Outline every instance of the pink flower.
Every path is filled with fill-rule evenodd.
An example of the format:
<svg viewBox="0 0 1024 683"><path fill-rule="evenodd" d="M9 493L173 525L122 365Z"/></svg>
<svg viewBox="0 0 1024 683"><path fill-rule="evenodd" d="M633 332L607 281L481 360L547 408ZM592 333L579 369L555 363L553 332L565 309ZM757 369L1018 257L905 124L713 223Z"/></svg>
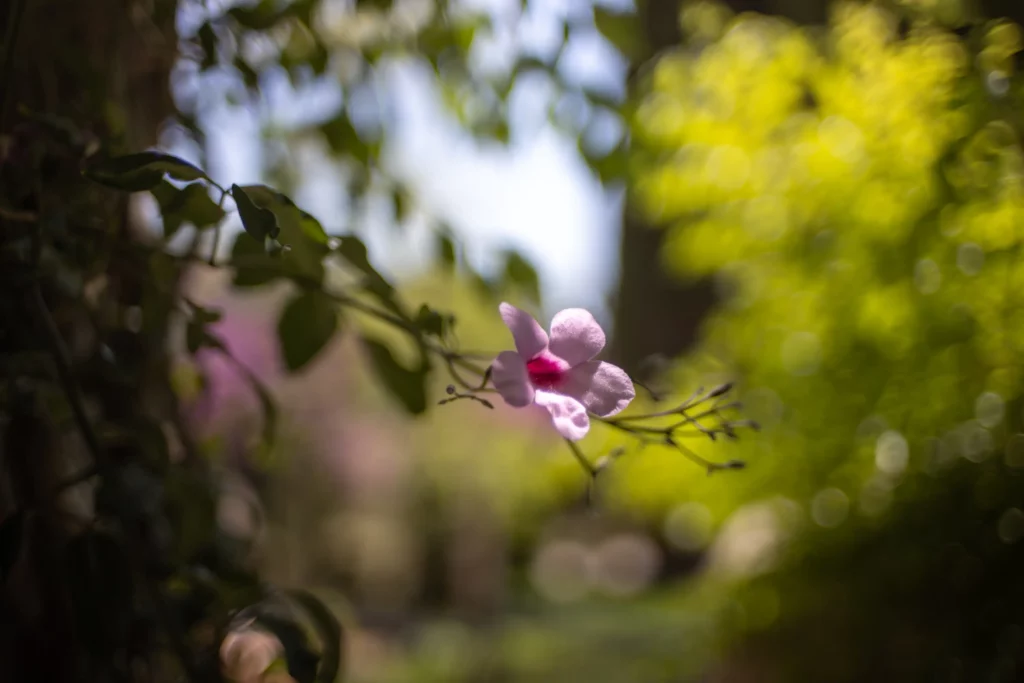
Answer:
<svg viewBox="0 0 1024 683"><path fill-rule="evenodd" d="M588 411L603 417L613 415L624 409L636 395L630 376L617 366L592 359L603 349L606 340L604 332L592 315L584 309L566 309L556 314L552 320L550 339L535 319L523 311L507 303L502 303L499 308L503 320L512 333L517 351L501 352L492 365L492 382L506 403L514 407L523 407L535 404L548 410L557 431L564 437L574 441L583 438L589 430Z"/></svg>

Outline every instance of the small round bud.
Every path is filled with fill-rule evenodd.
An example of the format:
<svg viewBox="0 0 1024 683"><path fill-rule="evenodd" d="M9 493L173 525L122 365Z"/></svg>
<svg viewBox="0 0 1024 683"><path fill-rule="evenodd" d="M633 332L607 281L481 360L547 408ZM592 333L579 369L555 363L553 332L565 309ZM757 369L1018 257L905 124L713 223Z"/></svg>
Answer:
<svg viewBox="0 0 1024 683"><path fill-rule="evenodd" d="M284 651L280 641L272 634L253 629L245 629L228 633L221 644L220 653L222 672L225 678L242 683L258 679Z"/></svg>
<svg viewBox="0 0 1024 683"><path fill-rule="evenodd" d="M446 393L449 395L454 395L456 392L456 388L453 384L449 384L446 388Z"/></svg>

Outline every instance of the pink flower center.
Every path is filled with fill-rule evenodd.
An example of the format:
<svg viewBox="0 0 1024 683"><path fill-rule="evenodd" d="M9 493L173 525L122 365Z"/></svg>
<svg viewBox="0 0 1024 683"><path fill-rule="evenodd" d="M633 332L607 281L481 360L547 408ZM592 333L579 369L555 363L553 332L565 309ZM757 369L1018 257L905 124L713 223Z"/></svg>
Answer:
<svg viewBox="0 0 1024 683"><path fill-rule="evenodd" d="M535 387L546 389L557 387L562 383L566 376L567 372L557 360L544 356L538 356L527 362L527 369L530 381Z"/></svg>

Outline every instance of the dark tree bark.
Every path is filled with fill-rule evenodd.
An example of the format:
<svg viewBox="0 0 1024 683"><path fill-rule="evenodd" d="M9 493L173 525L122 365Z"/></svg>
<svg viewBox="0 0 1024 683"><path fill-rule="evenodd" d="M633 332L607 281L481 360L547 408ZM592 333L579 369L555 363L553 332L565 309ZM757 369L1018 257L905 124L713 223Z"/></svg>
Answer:
<svg viewBox="0 0 1024 683"><path fill-rule="evenodd" d="M152 373L143 370L135 386L90 383L79 365L111 340L100 338L82 303L83 292L67 280L79 260L88 276L102 276L105 282L93 309L116 316L141 299L139 275L106 268L101 258L64 251L68 243L94 233L98 241L129 245L135 238L128 216L126 196L99 190L81 176L84 157L100 145L120 151L141 149L155 144L159 125L174 112L167 81L178 49L174 26L177 0L7 0L0 4L0 243L0 283L4 292L0 307L0 428L0 681L49 682L107 679L104 667L118 666L122 676L132 668L127 662L99 662L84 655L80 644L103 632L100 624L84 623L72 600L73 584L83 571L70 549L87 524L64 507L57 492L69 469L93 464L93 452L69 397L69 386L81 393L85 419L109 412L117 402L140 414L144 410ZM154 370L165 362L162 339L151 345L140 339L135 344L137 366ZM55 415L55 396L63 398L74 419Z"/></svg>

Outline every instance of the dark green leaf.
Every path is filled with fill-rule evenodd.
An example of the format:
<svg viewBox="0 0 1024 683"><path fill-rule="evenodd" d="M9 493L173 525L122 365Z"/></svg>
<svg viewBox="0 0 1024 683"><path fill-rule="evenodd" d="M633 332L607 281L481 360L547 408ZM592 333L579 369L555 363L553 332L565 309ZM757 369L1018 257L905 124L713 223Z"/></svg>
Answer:
<svg viewBox="0 0 1024 683"><path fill-rule="evenodd" d="M20 554L26 516L24 510L17 510L5 518L0 524L0 584L4 583L7 576Z"/></svg>
<svg viewBox="0 0 1024 683"><path fill-rule="evenodd" d="M534 302L540 302L540 289L539 278L534 266L516 251L510 250L505 252L505 285L517 288L529 297Z"/></svg>
<svg viewBox="0 0 1024 683"><path fill-rule="evenodd" d="M537 72L547 74L552 73L552 66L534 56L524 55L517 62L514 68L517 75L520 75L531 72Z"/></svg>
<svg viewBox="0 0 1024 683"><path fill-rule="evenodd" d="M318 5L318 0L295 0L286 10L299 19L308 26L311 26L313 18L312 16L314 8Z"/></svg>
<svg viewBox="0 0 1024 683"><path fill-rule="evenodd" d="M581 148L581 152L602 183L606 184L621 179L626 175L628 156L625 143L621 143L618 147L602 157L598 158L588 154Z"/></svg>
<svg viewBox="0 0 1024 683"><path fill-rule="evenodd" d="M419 310L415 322L418 328L426 334L441 338L445 335L445 317L438 312L423 304Z"/></svg>
<svg viewBox="0 0 1024 683"><path fill-rule="evenodd" d="M350 155L363 164L369 163L371 150L369 146L359 135L352 124L346 112L344 108L336 117L320 125L320 129L332 151L336 154L346 154Z"/></svg>
<svg viewBox="0 0 1024 683"><path fill-rule="evenodd" d="M310 281L318 283L322 281L324 270L322 261L329 251L327 234L315 218L295 205L290 198L283 194L263 185L249 185L240 188L256 206L271 212L275 217L279 233L273 236L289 248L287 252L279 255L278 268L283 270L285 276L297 278L302 285L308 285Z"/></svg>
<svg viewBox="0 0 1024 683"><path fill-rule="evenodd" d="M265 30L273 27L280 20L280 14L275 7L275 3L267 0L263 0L252 6L233 7L226 13L244 28L255 30Z"/></svg>
<svg viewBox="0 0 1024 683"><path fill-rule="evenodd" d="M445 270L449 272L453 271L455 267L457 258L454 242L448 232L444 230L438 234L438 251L441 262Z"/></svg>
<svg viewBox="0 0 1024 683"><path fill-rule="evenodd" d="M235 270L235 276L232 284L237 287L250 287L264 285L285 275L279 263L267 255L264 244L243 231L237 237L232 250L231 263Z"/></svg>
<svg viewBox="0 0 1024 683"><path fill-rule="evenodd" d="M510 140L510 129L507 121L502 118L493 118L485 123L483 130L484 135L504 145L508 144Z"/></svg>
<svg viewBox="0 0 1024 683"><path fill-rule="evenodd" d="M424 356L419 369L409 370L398 363L387 346L375 340L364 337L363 341L369 353L372 365L378 377L391 394L398 399L406 410L413 414L419 414L425 411L427 403L426 396L426 379L429 368Z"/></svg>
<svg viewBox="0 0 1024 683"><path fill-rule="evenodd" d="M406 190L400 186L396 186L392 191L393 214L396 223L401 225L408 217L411 206L410 198Z"/></svg>
<svg viewBox="0 0 1024 683"><path fill-rule="evenodd" d="M322 649L316 680L320 683L333 683L337 677L341 668L343 631L340 622L331 611L319 598L307 591L295 589L288 591L289 596L304 608L315 626L320 637Z"/></svg>
<svg viewBox="0 0 1024 683"><path fill-rule="evenodd" d="M641 41L638 21L636 15L632 13L619 13L613 12L606 8L595 6L593 10L595 25L599 32L621 52L627 59L634 60L641 58Z"/></svg>
<svg viewBox="0 0 1024 683"><path fill-rule="evenodd" d="M175 235L183 223L191 223L199 230L216 224L224 217L224 211L211 199L205 186L195 183L179 188L164 180L150 190L161 208L165 238L169 239Z"/></svg>
<svg viewBox="0 0 1024 683"><path fill-rule="evenodd" d="M233 64L240 73L247 88L252 89L258 88L259 80L259 75L240 55L233 60Z"/></svg>
<svg viewBox="0 0 1024 683"><path fill-rule="evenodd" d="M318 354L330 340L338 328L338 311L333 301L320 291L307 291L289 301L282 313L278 322L277 331L281 344L281 351L287 368L293 372L302 368Z"/></svg>
<svg viewBox="0 0 1024 683"><path fill-rule="evenodd" d="M187 326L186 335L187 348L190 354L195 354L199 349L203 347L207 337L205 327L200 323L194 320L190 320Z"/></svg>
<svg viewBox="0 0 1024 683"><path fill-rule="evenodd" d="M380 301L399 314L404 315L400 307L394 299L394 288L372 265L369 261L366 245L355 235L344 235L339 237L338 253L352 266L365 275L363 284L367 291L375 295Z"/></svg>
<svg viewBox="0 0 1024 683"><path fill-rule="evenodd" d="M326 72L330 57L330 53L322 42L317 41L308 57L307 62L315 75L322 75Z"/></svg>
<svg viewBox="0 0 1024 683"><path fill-rule="evenodd" d="M205 22L199 29L197 35L203 54L200 67L203 70L209 69L215 65L217 61L217 54L216 50L217 44L217 39L214 30L209 22Z"/></svg>
<svg viewBox="0 0 1024 683"><path fill-rule="evenodd" d="M163 180L165 176L182 181L189 181L208 178L204 172L192 164L174 156L154 151L147 151L109 159L91 164L85 171L86 176L100 183L120 189L131 191L139 191L151 189Z"/></svg>
<svg viewBox="0 0 1024 683"><path fill-rule="evenodd" d="M231 193L236 203L241 221L246 232L258 241L262 242L267 238L276 239L280 231L276 217L272 211L255 204L244 189L237 185L232 185Z"/></svg>

